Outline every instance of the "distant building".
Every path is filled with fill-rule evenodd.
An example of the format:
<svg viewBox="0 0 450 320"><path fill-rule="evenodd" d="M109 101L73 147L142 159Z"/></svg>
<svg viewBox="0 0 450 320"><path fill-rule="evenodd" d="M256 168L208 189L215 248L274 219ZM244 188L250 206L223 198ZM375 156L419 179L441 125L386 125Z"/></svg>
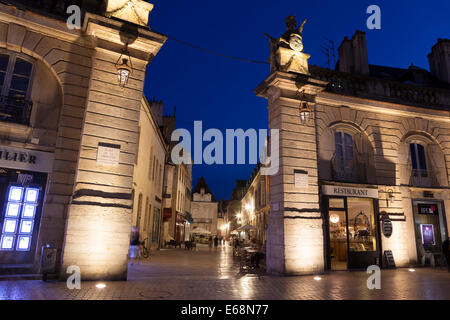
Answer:
<svg viewBox="0 0 450 320"><path fill-rule="evenodd" d="M137 227L142 241L147 239L146 243L147 247L156 248L160 247L162 227L162 210L163 188L164 168L168 151L168 147L161 132L163 104L154 100L149 102L143 97L140 111L138 156L136 159L133 178L133 225Z"/></svg>
<svg viewBox="0 0 450 320"><path fill-rule="evenodd" d="M176 108L174 114L163 116L163 133L170 146L167 159L164 178L164 185L163 224L163 232L162 241L165 242L172 240L182 243L189 240L190 236L190 228L189 221L191 217L191 201L192 179L192 165L183 163L178 165L171 162L170 157L172 149L176 143L171 141L171 135L175 129L176 119Z"/></svg>
<svg viewBox="0 0 450 320"><path fill-rule="evenodd" d="M192 191L192 197L191 208L193 221L191 224L191 234L197 236L201 236L205 237L218 235L218 203L215 198L203 177L199 178L195 187Z"/></svg>
<svg viewBox="0 0 450 320"><path fill-rule="evenodd" d="M250 238L255 240L262 245L266 240L266 231L268 220L268 215L270 207L269 194L269 176L261 175L260 167L259 165L253 172L246 184L245 192L240 204L241 210L241 225L236 230L240 233L242 238Z"/></svg>

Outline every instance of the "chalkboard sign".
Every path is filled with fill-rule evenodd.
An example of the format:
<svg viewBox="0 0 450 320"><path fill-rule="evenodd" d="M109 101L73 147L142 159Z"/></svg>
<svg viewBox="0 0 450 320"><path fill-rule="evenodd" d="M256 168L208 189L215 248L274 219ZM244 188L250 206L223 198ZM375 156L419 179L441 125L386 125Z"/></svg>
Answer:
<svg viewBox="0 0 450 320"><path fill-rule="evenodd" d="M384 218L382 221L382 231L384 236L388 238L392 235L393 229L392 221L388 218Z"/></svg>
<svg viewBox="0 0 450 320"><path fill-rule="evenodd" d="M396 268L395 262L392 251L390 250L385 250L384 253L385 259L386 257L387 267L390 268Z"/></svg>

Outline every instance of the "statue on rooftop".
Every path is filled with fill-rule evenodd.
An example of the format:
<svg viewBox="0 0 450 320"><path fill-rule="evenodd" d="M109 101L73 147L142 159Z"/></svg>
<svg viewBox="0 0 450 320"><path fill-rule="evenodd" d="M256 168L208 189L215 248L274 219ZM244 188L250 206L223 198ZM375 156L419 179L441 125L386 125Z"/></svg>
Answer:
<svg viewBox="0 0 450 320"><path fill-rule="evenodd" d="M127 21L140 25L147 26L148 24L149 13L153 8L153 4L147 2L142 0L107 0L106 15L111 17L115 17Z"/></svg>
<svg viewBox="0 0 450 320"><path fill-rule="evenodd" d="M275 70L308 74L309 74L307 60L310 56L307 54L303 53L304 48L302 39L304 26L307 21L306 19L302 22L300 26L297 26L297 22L294 15L286 17L286 31L280 38L276 39L266 34L270 41L271 55L270 59L271 65L271 71L275 71Z"/></svg>

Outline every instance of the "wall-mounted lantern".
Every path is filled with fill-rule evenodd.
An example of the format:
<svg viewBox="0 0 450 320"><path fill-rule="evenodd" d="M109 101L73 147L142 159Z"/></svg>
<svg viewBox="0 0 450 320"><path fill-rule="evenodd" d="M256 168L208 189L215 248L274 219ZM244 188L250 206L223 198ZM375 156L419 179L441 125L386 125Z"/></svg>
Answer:
<svg viewBox="0 0 450 320"><path fill-rule="evenodd" d="M389 189L387 192L387 197L386 202L387 200L387 205L389 208L389 204L393 205L395 203L395 199L394 192L392 189Z"/></svg>
<svg viewBox="0 0 450 320"><path fill-rule="evenodd" d="M128 44L127 44L125 49L122 53L117 62L115 66L116 66L118 78L118 82L120 87L124 87L127 85L130 75L132 74L133 68L130 55L128 51Z"/></svg>
<svg viewBox="0 0 450 320"><path fill-rule="evenodd" d="M303 91L301 95L301 98L302 100L300 104L300 118L301 122L303 125L307 123L310 120L312 112L312 109L311 109L306 101L305 102L306 98L304 91Z"/></svg>

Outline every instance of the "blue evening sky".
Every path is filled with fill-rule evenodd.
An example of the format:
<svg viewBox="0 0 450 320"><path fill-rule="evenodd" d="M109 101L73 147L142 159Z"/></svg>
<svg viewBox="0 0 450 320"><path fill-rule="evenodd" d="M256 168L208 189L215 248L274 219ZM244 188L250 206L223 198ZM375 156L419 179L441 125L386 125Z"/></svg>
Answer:
<svg viewBox="0 0 450 320"><path fill-rule="evenodd" d="M225 54L253 60L267 61L269 53L268 41L264 33L277 38L285 32L285 17L296 14L298 22L308 18L303 34L305 52L311 54L310 64L327 67L327 59L320 48L329 39L335 42L336 51L345 36L351 37L357 29L366 32L369 64L406 68L412 64L429 70L427 57L438 38L450 38L450 0L384 0L380 1L348 0L269 1L231 0L226 1L214 0L151 0L155 7L150 16L150 27L156 31L189 43ZM202 120L204 129L217 127L225 133L225 129L248 128L263 129L268 127L267 103L264 99L256 97L252 90L269 75L269 66L232 60L198 51L169 39L149 67L145 89L146 97L161 99L165 104L165 113L173 113L173 106L177 106L177 127L192 130L194 120ZM229 199L236 179L248 179L254 165L195 165L193 171L193 183L203 175L217 198ZM368 30L366 26L366 8L374 4L380 6L382 17L381 30Z"/></svg>

